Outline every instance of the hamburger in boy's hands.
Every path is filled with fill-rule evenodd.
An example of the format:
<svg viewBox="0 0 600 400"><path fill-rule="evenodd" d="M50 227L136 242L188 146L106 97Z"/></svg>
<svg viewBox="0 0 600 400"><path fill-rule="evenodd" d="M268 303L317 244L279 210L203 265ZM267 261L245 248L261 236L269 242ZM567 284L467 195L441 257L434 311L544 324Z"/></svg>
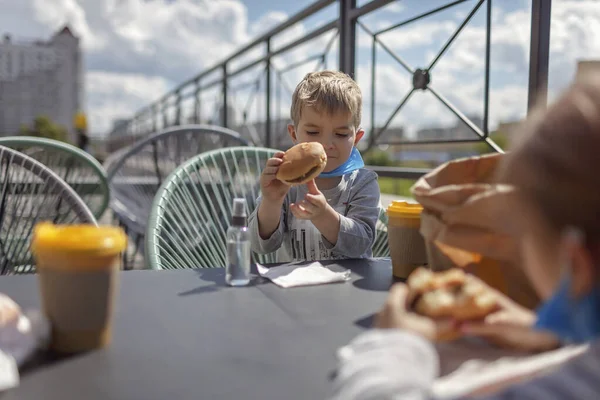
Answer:
<svg viewBox="0 0 600 400"><path fill-rule="evenodd" d="M465 273L462 269L455 268L439 272L435 272L422 267L415 270L407 279L410 303L409 308L418 314L437 320L451 320L457 323L482 319L497 310L499 306L495 295L493 291L474 277ZM442 341L457 339L461 334L455 327L439 333L437 340Z"/></svg>
<svg viewBox="0 0 600 400"><path fill-rule="evenodd" d="M276 177L279 180L290 185L299 185L307 183L317 177L325 168L327 161L327 156L323 147L319 142L304 142L294 146L284 153L282 164L279 167Z"/></svg>

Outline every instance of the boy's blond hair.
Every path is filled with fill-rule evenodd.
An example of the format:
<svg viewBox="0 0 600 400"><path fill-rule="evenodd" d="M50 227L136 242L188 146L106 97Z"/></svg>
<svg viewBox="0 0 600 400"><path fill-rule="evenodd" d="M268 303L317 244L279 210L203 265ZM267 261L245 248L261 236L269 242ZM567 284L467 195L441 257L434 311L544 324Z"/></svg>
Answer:
<svg viewBox="0 0 600 400"><path fill-rule="evenodd" d="M308 73L297 86L292 96L291 115L294 125L297 126L301 117L302 107L307 106L313 107L319 112L325 112L330 115L340 112L351 113L353 123L356 129L360 126L362 110L362 96L360 88L354 80L346 74L338 71L325 70L317 72Z"/></svg>

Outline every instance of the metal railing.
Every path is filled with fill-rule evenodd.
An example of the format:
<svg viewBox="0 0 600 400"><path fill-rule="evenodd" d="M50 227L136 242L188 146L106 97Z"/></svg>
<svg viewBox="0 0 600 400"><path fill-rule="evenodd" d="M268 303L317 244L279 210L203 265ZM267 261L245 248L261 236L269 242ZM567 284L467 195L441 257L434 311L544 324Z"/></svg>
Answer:
<svg viewBox="0 0 600 400"><path fill-rule="evenodd" d="M218 121L213 117L212 121L231 128L229 115L231 98L240 90L251 91L242 111L242 126L249 126L249 111L256 103L260 90L264 95L264 112L257 122L264 126L259 129L248 129L245 136L256 145L271 147L275 145L274 124L281 124L281 98L285 89L291 97L292 88L286 83L285 74L302 66L316 62L315 69L327 68L334 43L338 41L338 69L355 77L358 27L368 34L372 41L371 64L371 94L369 148L382 144L401 145L441 143L484 143L494 151L503 151L489 136L489 97L492 0L463 0L449 1L443 5L379 31L372 31L359 19L394 2L394 0L373 0L357 8L356 0L318 0L281 24L265 33L221 62L182 83L153 103L140 110L132 117L111 132L108 146L120 147L160 129L180 124L206 122L207 116L202 114L202 94L211 91L218 94L220 103ZM478 11L485 9L486 30L485 37L485 70L483 120L482 127L478 126L447 98L432 86L431 78L437 64L460 33ZM420 141L381 141L394 118L414 93L420 91L428 91L472 131L473 139L447 139ZM474 5L428 65L414 68L381 40L381 35L469 1ZM550 32L551 0L532 0L528 109L546 102ZM413 77L411 87L382 126L376 127L376 87L377 51L379 47ZM324 23L301 37L276 47L275 40L296 24L308 18L337 3L337 18ZM331 36L322 50L309 55L305 59L281 66L273 60L327 34ZM373 167L382 176L416 179L427 170ZM194 103L188 116L183 115L183 103L190 100ZM235 80L251 73L257 73L254 78L238 84ZM247 61L243 58L258 52L263 53Z"/></svg>

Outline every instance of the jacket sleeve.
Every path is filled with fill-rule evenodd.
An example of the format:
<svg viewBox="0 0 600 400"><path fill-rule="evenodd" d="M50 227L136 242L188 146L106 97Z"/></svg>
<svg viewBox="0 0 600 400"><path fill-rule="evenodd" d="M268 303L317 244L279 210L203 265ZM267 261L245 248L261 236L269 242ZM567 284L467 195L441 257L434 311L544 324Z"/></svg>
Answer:
<svg viewBox="0 0 600 400"><path fill-rule="evenodd" d="M376 225L379 217L380 191L377 180L377 176L374 172L370 171L365 178L357 183L357 187L352 189L356 191L349 200L349 206L347 215L340 215L340 228L337 241L335 246L323 237L323 241L326 247L334 253L350 258L358 258L370 251L375 241L376 235Z"/></svg>
<svg viewBox="0 0 600 400"><path fill-rule="evenodd" d="M287 199L280 211L280 221L278 227L270 237L266 239L262 239L259 233L258 210L261 200L261 196L257 200L255 209L250 215L248 219L248 228L250 232L251 240L251 250L258 254L265 254L273 252L277 250L282 246L285 229L285 210Z"/></svg>
<svg viewBox="0 0 600 400"><path fill-rule="evenodd" d="M414 334L397 330L380 330L374 329L359 336L347 346L340 349L338 353L339 362L338 373L334 381L334 393L330 400L386 400L390 399L415 400L430 399L432 386L439 373L439 360L435 348L426 340Z"/></svg>

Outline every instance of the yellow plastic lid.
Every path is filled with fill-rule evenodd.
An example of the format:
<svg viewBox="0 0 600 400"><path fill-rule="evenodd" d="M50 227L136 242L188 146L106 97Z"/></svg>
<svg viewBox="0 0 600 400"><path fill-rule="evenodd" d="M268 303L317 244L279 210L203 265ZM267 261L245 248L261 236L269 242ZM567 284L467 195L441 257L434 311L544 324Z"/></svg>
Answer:
<svg viewBox="0 0 600 400"><path fill-rule="evenodd" d="M387 212L388 216L393 217L412 218L419 219L423 208L419 203L409 203L405 201L392 201L389 207L388 205Z"/></svg>
<svg viewBox="0 0 600 400"><path fill-rule="evenodd" d="M32 248L33 252L54 250L58 251L77 252L90 252L96 255L110 255L117 254L125 250L127 245L127 237L121 228L110 226L96 226L87 224L73 225L57 225L47 222L39 223L35 226L32 244Z"/></svg>

